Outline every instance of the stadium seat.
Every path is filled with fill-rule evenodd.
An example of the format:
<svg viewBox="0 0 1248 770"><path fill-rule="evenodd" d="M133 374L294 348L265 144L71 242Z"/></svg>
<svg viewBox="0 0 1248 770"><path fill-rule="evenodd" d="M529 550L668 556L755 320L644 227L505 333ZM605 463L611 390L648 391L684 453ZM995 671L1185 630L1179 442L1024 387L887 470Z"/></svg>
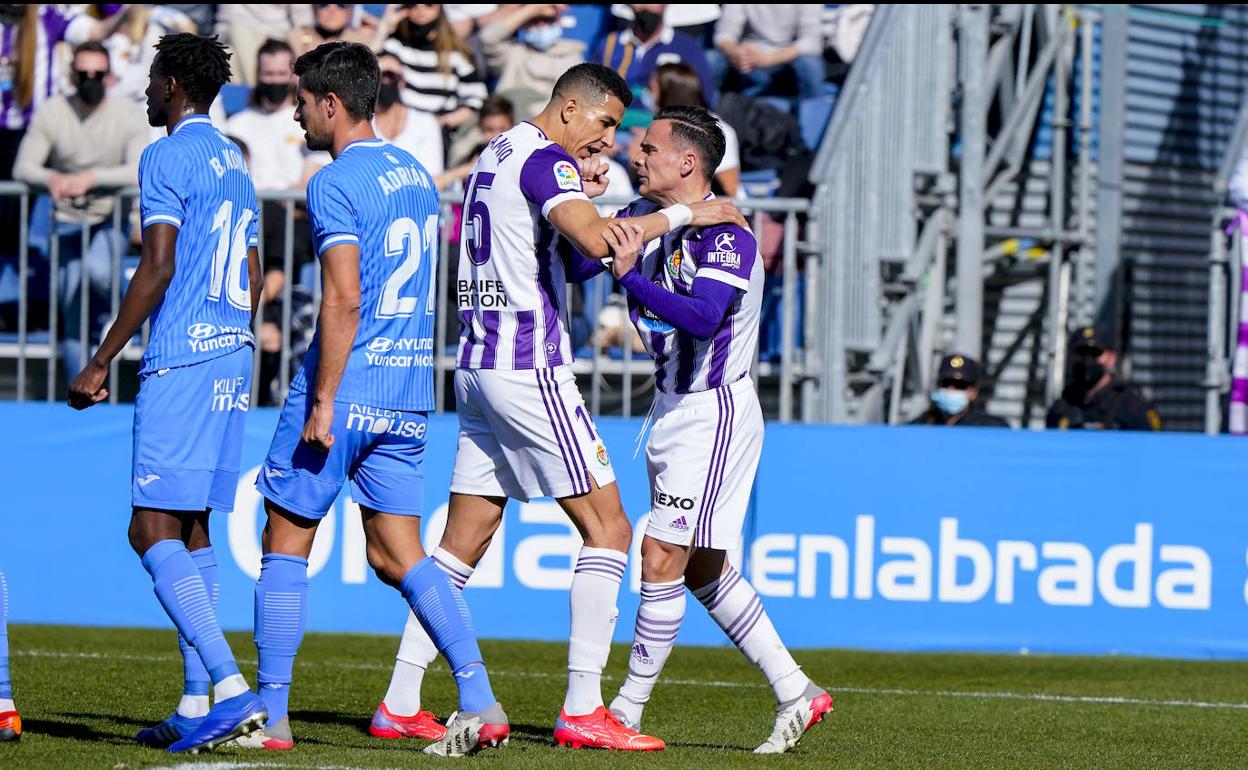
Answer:
<svg viewBox="0 0 1248 770"><path fill-rule="evenodd" d="M782 276L775 274L769 274L765 277L764 290L760 312L759 348L759 361L771 363L779 363L781 359L782 346L783 304L783 283ZM795 291L797 307L794 328L796 346L800 349L803 336L804 298L804 276L798 275L796 282Z"/></svg>
<svg viewBox="0 0 1248 770"><path fill-rule="evenodd" d="M799 103L797 115L802 139L806 146L812 150L816 150L831 119L836 101L836 95L806 99Z"/></svg>
<svg viewBox="0 0 1248 770"><path fill-rule="evenodd" d="M252 89L248 86L243 84L227 84L222 87L220 94L222 105L228 117L246 109Z"/></svg>
<svg viewBox="0 0 1248 770"><path fill-rule="evenodd" d="M779 176L777 171L773 169L757 169L759 170L741 171L740 181L746 192L747 196L755 198L764 197L773 197L779 186Z"/></svg>
<svg viewBox="0 0 1248 770"><path fill-rule="evenodd" d="M568 8L563 21L564 26L563 33L564 38L586 43L586 59L592 56L600 38L609 30L612 19L608 6L591 4L573 4Z"/></svg>
<svg viewBox="0 0 1248 770"><path fill-rule="evenodd" d="M303 287L310 292L314 292L316 286L318 263L314 262L308 262L300 267L296 285Z"/></svg>

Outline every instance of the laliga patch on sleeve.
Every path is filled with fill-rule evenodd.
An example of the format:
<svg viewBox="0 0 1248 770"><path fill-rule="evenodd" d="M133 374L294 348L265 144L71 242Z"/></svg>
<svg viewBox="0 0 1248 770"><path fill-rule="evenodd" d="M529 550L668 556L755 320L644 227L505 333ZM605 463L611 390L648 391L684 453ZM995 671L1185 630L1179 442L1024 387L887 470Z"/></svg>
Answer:
<svg viewBox="0 0 1248 770"><path fill-rule="evenodd" d="M575 191L579 191L582 189L580 176L577 170L573 164L567 161L558 161L553 167L554 174L557 186L562 190Z"/></svg>

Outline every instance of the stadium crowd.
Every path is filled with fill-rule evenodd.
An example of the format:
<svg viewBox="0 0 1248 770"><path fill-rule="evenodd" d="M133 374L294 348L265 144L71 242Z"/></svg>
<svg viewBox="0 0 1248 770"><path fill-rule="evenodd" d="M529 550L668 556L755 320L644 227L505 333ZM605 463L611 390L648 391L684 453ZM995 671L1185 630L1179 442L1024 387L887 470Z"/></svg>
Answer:
<svg viewBox="0 0 1248 770"><path fill-rule="evenodd" d="M283 301L290 296L290 372L296 371L313 331L310 236L301 196L310 177L329 158L307 151L294 119L293 59L325 41L362 42L380 53L383 75L376 124L380 135L417 156L451 200L462 196L462 183L485 141L540 110L556 78L576 62L606 63L623 76L637 97L611 153L609 200L628 200L637 190L631 163L653 111L672 105L708 106L717 112L729 144L714 181L717 194L800 196L806 184L804 173L871 15L871 5L644 5L486 4L464 5L126 4L0 5L0 179L22 181L43 192L30 210L29 330L48 327L48 285L58 285L61 371L77 370L84 311L91 341L108 325L110 289L117 246L131 259L138 254L138 232L130 215L113 217L113 192L136 185L139 153L162 133L146 126L140 111L156 39L170 31L215 34L231 48L234 79L214 105L213 121L243 149L265 208L261 403L275 403L282 344ZM590 308L574 296L580 349L596 334L599 344L623 346L610 323L612 303ZM0 269L15 274L19 217L16 198L0 198ZM779 273L782 225L765 217L762 242L770 275ZM0 333L16 327L16 292L0 289ZM448 258L454 271L459 212L456 205L446 226L453 242ZM49 281L51 240L59 235L58 276ZM286 237L291 237L291 265L285 262ZM287 206L292 207L293 228L284 226Z"/></svg>

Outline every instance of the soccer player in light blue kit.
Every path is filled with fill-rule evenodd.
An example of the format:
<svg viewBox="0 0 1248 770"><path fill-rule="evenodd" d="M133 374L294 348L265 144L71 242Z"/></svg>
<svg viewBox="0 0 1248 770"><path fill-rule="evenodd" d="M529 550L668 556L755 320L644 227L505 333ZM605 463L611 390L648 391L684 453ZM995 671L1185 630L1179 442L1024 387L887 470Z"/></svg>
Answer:
<svg viewBox="0 0 1248 770"><path fill-rule="evenodd" d="M139 374L141 383L135 406L130 542L151 576L157 597L181 634L186 678L183 701L172 717L137 736L140 742L177 752L207 750L261 726L266 716L262 701L249 689L222 634L215 612L216 566L208 534L208 511L231 511L239 476L244 423L249 404L254 342L250 329L262 286L256 249L259 211L252 182L238 147L210 125L207 109L230 76L229 55L217 39L179 33L160 38L151 68L146 104L149 123L169 132L142 153L139 172L143 252L115 323L88 364L69 385L69 404L81 410L107 399L104 383L111 362L150 316L152 329ZM214 685L215 705L207 710L208 681Z"/></svg>
<svg viewBox="0 0 1248 770"><path fill-rule="evenodd" d="M0 741L10 741L19 740L21 735L21 719L14 704L9 671L7 625L8 599L7 583L3 571L0 569Z"/></svg>
<svg viewBox="0 0 1248 770"><path fill-rule="evenodd" d="M316 529L347 480L362 511L369 561L382 581L399 589L454 673L460 690L460 711L447 727L446 744L432 744L430 753L461 753L506 742L510 728L494 697L462 595L434 558L424 554L419 536L427 413L434 405L432 369L436 247L438 240L438 192L426 170L408 153L377 138L371 126L380 79L376 56L365 46L334 41L299 57L296 119L304 129L309 150L328 150L335 160L312 177L308 189L308 214L322 275L323 295L317 332L289 394L256 486L267 500L262 567L255 593L255 639L259 657L258 683L270 717L263 730L240 741L241 746L281 750L294 746L287 713L293 661L303 636L308 610L308 560Z"/></svg>

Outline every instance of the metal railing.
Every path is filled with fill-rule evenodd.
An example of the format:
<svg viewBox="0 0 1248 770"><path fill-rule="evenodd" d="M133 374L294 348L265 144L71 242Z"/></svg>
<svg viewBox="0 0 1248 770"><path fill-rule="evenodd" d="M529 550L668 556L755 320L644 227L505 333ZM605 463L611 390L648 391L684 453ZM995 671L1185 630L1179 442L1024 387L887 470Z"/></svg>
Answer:
<svg viewBox="0 0 1248 770"><path fill-rule="evenodd" d="M762 241L762 218L769 214L782 219L779 319L780 347L777 361L757 361L752 371L764 403L764 414L786 423L793 420L800 409L804 419L810 419L813 384L808 355L810 332L799 336L799 322L810 331L817 311L816 282L809 278L817 259L810 248L799 240L799 216L808 214L810 203L803 199L742 199L737 203ZM30 398L35 362L43 362L44 397L48 402L62 399L64 384L75 372L60 372L62 332L59 274L62 266L61 238L81 237L83 258L79 299L92 296L90 273L84 261L92 238L92 225L84 221L78 236L58 235L54 207L49 213L47 258L48 280L47 331L32 332L29 323L32 267L45 252L31 247L31 213L39 190L17 182L0 182L0 201L17 199L21 222L17 258L18 285L16 334L0 334L0 393L15 391L16 401ZM623 312L615 333L623 348L618 358L602 341L596 317L610 288L610 278L595 279L594 297L587 297L590 355L578 357L573 366L594 415L632 416L643 413L649 404L653 367L649 360L631 353L632 324ZM280 268L284 276L278 324L281 343L274 402L284 398L292 376L292 331L296 289L309 292L313 311L320 306L320 272L311 269L311 285L301 281L296 268L305 258L295 253L295 233L303 191L259 193L261 205L259 253L265 271ZM448 306L452 296L451 247L452 208L462 202L458 197L444 196L441 202L440 256L436 268L437 302L435 321L435 394L439 413L453 403L446 392L454 369L458 327ZM126 205L138 198L137 188L112 191L111 261L107 303L109 320L117 318L130 250L124 241ZM127 345L110 370L108 384L110 403L121 401L121 364L140 360L147 337L146 324L143 333ZM86 300L78 322L78 366L83 367L98 340ZM252 391L253 404L260 388L262 326L267 301L253 322L257 341ZM265 253L265 234L280 226L283 244L280 261ZM284 203L280 222L265 221L264 202ZM602 206L625 205L628 201L600 200ZM11 375L14 379L12 391L3 381Z"/></svg>

